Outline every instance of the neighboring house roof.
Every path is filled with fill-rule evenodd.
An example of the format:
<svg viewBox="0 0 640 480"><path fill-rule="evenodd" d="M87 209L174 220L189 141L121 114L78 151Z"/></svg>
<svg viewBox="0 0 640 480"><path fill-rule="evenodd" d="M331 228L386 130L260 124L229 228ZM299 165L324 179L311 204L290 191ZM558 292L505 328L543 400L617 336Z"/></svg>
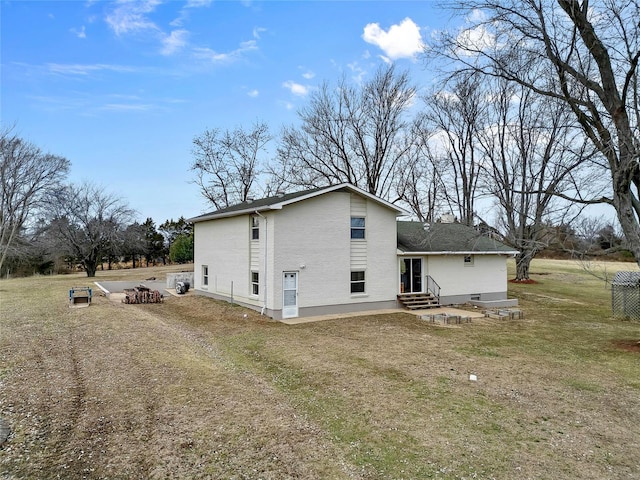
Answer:
<svg viewBox="0 0 640 480"><path fill-rule="evenodd" d="M189 219L188 221L193 223L222 218L242 215L269 210L278 210L287 205L308 199L331 192L340 191L345 191L359 194L384 206L395 211L397 215L405 215L408 213L396 206L351 184L344 183L337 185L312 189L286 194L282 194L258 200L247 201L195 217Z"/></svg>
<svg viewBox="0 0 640 480"><path fill-rule="evenodd" d="M397 221L398 248L402 253L423 254L516 254L518 251L496 240L482 234L472 227L457 223L436 223L428 224L412 221Z"/></svg>

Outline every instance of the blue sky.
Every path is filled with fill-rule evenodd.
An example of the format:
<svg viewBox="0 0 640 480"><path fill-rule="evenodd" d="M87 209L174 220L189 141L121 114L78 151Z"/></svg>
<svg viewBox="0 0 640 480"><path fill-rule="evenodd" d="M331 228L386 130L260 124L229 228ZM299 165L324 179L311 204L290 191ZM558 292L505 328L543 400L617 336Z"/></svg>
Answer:
<svg viewBox="0 0 640 480"><path fill-rule="evenodd" d="M393 61L401 69L410 69L414 84L425 87L433 80L419 56L421 46L448 17L430 1L208 1L1 1L1 45L0 112L3 125L16 125L17 132L45 150L68 158L72 164L70 181L90 181L104 186L138 211L139 221L151 216L158 224L169 218L190 217L213 209L205 203L196 186L191 183L191 140L208 128L250 127L255 121L266 121L276 136L282 126L297 123L297 110L307 104L309 94L324 81L335 82L344 74L355 82L367 80L380 65Z"/></svg>

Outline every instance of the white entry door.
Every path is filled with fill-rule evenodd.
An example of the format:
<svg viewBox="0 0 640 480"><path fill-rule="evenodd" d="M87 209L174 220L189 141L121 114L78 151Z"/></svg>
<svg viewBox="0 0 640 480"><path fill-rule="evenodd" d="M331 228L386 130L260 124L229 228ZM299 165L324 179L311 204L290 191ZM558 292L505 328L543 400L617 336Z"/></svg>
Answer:
<svg viewBox="0 0 640 480"><path fill-rule="evenodd" d="M283 272L283 307L282 314L283 318L292 318L298 316L298 282L297 278L298 276L297 272Z"/></svg>

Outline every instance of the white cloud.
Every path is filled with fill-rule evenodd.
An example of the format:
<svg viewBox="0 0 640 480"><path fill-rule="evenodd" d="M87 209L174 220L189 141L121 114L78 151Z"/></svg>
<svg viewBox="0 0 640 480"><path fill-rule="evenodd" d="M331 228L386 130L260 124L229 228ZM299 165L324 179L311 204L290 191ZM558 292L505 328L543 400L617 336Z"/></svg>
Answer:
<svg viewBox="0 0 640 480"><path fill-rule="evenodd" d="M129 112L142 111L146 111L150 110L154 108L154 106L149 104L106 104L101 108L102 110L113 111Z"/></svg>
<svg viewBox="0 0 640 480"><path fill-rule="evenodd" d="M143 30L158 30L158 27L148 18L146 14L153 12L160 1L158 0L147 0L136 2L122 2L106 16L106 22L116 35L120 35Z"/></svg>
<svg viewBox="0 0 640 480"><path fill-rule="evenodd" d="M162 41L163 45L161 52L164 55L170 55L175 53L183 48L187 45L187 38L189 31L182 29L172 31L170 35L164 37Z"/></svg>
<svg viewBox="0 0 640 480"><path fill-rule="evenodd" d="M306 70L303 74L302 72L302 77L308 80L309 80L315 77L315 73L314 72L310 70Z"/></svg>
<svg viewBox="0 0 640 480"><path fill-rule="evenodd" d="M212 2L212 0L188 0L186 7L187 8L193 8L208 7Z"/></svg>
<svg viewBox="0 0 640 480"><path fill-rule="evenodd" d="M99 64L65 64L49 63L45 65L50 73L66 75L73 75L86 76L92 73L102 71L127 72L135 71L134 68L119 65Z"/></svg>
<svg viewBox="0 0 640 480"><path fill-rule="evenodd" d="M208 7L212 4L212 0L189 0L180 11L178 17L169 23L171 26L178 27L183 25L185 21L189 19L192 10L198 8Z"/></svg>
<svg viewBox="0 0 640 480"><path fill-rule="evenodd" d="M75 34L78 38L85 39L86 37L85 26L83 25L80 29L72 28L70 30L71 33Z"/></svg>
<svg viewBox="0 0 640 480"><path fill-rule="evenodd" d="M462 28L457 36L457 42L462 47L457 50L458 54L462 56L472 56L476 53L486 49L495 48L497 44L495 35L489 31L486 24L487 20L486 14L482 10L474 9L466 17L467 28Z"/></svg>
<svg viewBox="0 0 640 480"><path fill-rule="evenodd" d="M248 92L247 93L248 96L254 98L258 97L259 95L259 91L257 89L253 89Z"/></svg>
<svg viewBox="0 0 640 480"><path fill-rule="evenodd" d="M258 49L256 42L252 40L241 43L237 49L227 53L220 53L208 48L198 47L193 50L195 57L207 60L216 63L225 63L234 61L238 59L244 54Z"/></svg>
<svg viewBox="0 0 640 480"><path fill-rule="evenodd" d="M473 28L462 30L457 37L457 42L464 47L459 52L460 54L469 55L470 52L477 51L482 51L488 48L495 47L496 43L496 40L494 35L488 31L484 25L478 25Z"/></svg>
<svg viewBox="0 0 640 480"><path fill-rule="evenodd" d="M291 81L286 81L281 85L285 88L289 89L291 93L297 96L305 96L307 95L309 91L307 87L298 83Z"/></svg>
<svg viewBox="0 0 640 480"><path fill-rule="evenodd" d="M360 66L357 62L355 62L347 64L347 66L351 71L353 80L358 84L362 84L362 83L367 72L362 68Z"/></svg>
<svg viewBox="0 0 640 480"><path fill-rule="evenodd" d="M466 18L467 22L474 23L482 22L486 21L486 15L482 10L478 9L473 9Z"/></svg>
<svg viewBox="0 0 640 480"><path fill-rule="evenodd" d="M365 25L362 37L366 42L377 46L383 51L386 57L384 61L395 60L401 58L412 58L424 48L419 28L411 19L407 17L398 25L392 25L388 31L383 30L377 23L372 23Z"/></svg>
<svg viewBox="0 0 640 480"><path fill-rule="evenodd" d="M253 37L256 39L260 39L260 36L262 32L266 32L267 30L266 28L260 27L255 27L253 30Z"/></svg>

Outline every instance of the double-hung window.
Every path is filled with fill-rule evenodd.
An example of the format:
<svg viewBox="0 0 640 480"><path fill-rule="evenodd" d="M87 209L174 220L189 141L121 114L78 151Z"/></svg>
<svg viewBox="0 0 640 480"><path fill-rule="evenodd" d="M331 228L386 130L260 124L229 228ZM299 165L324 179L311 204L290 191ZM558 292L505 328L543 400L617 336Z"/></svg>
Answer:
<svg viewBox="0 0 640 480"><path fill-rule="evenodd" d="M351 276L350 289L351 293L365 293L365 271L351 271Z"/></svg>
<svg viewBox="0 0 640 480"><path fill-rule="evenodd" d="M259 217L256 215L252 215L251 218L251 239L254 240L258 240L259 238Z"/></svg>
<svg viewBox="0 0 640 480"><path fill-rule="evenodd" d="M207 265L203 265L202 268L202 285L204 286L208 286L209 274Z"/></svg>
<svg viewBox="0 0 640 480"><path fill-rule="evenodd" d="M252 294L257 296L258 294L259 296L259 273L252 270L251 275L251 282Z"/></svg>
<svg viewBox="0 0 640 480"><path fill-rule="evenodd" d="M351 232L350 239L365 239L365 217L351 217Z"/></svg>

